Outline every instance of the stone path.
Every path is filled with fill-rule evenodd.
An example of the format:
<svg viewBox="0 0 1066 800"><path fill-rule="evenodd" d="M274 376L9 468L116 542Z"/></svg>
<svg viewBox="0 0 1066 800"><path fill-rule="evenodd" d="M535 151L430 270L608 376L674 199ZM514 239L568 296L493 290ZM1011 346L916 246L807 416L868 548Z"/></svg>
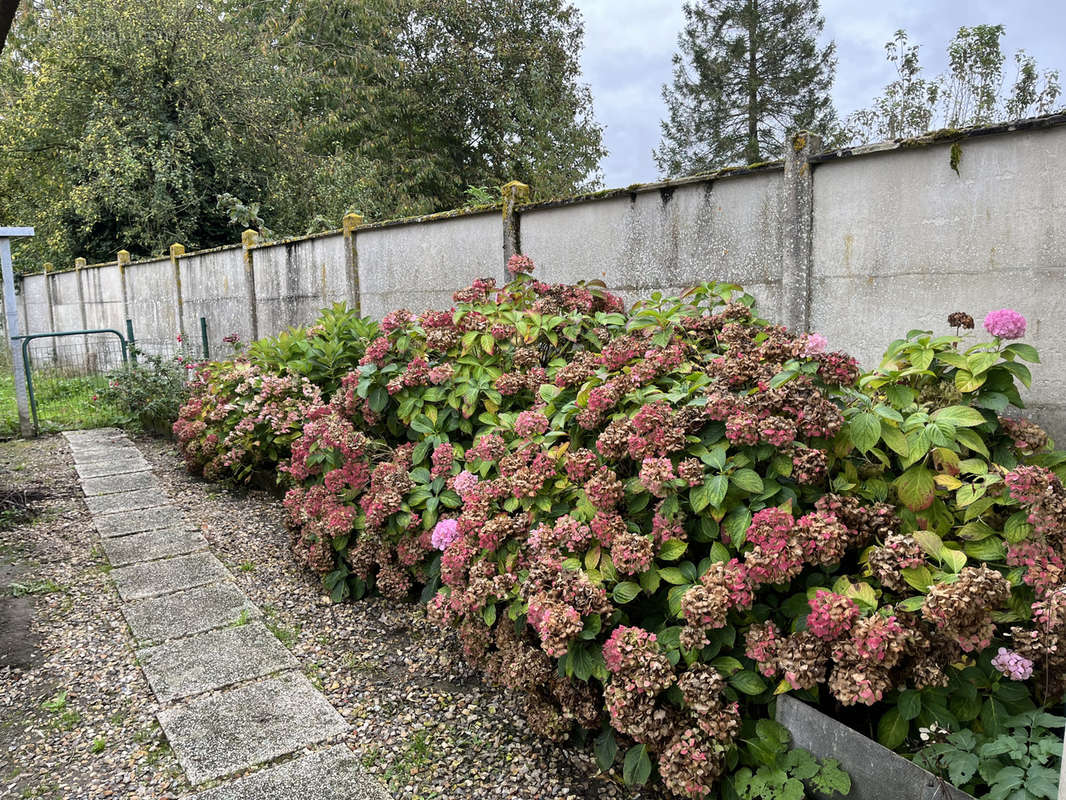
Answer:
<svg viewBox="0 0 1066 800"><path fill-rule="evenodd" d="M235 585L228 570L210 553L205 539L186 524L179 509L171 505L143 456L123 433L113 428L65 433L89 507L133 636L142 670L163 708L157 718L191 785L197 787L264 764L263 769L190 796L194 800L390 800L383 788L367 777L355 756L343 745L308 751L310 747L346 733L350 727L300 670L297 660L261 622L261 613Z"/></svg>

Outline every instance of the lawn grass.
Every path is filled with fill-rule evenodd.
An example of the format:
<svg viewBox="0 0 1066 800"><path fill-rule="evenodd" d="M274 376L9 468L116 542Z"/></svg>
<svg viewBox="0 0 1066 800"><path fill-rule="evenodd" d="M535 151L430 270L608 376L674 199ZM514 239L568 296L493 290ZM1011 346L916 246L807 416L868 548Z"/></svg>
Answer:
<svg viewBox="0 0 1066 800"><path fill-rule="evenodd" d="M47 370L35 370L33 378L38 414L40 433L100 427L121 423L124 419L118 409L100 399L99 394L108 385L105 375L73 375ZM19 434L17 410L14 393L13 375L9 372L0 373L0 437L13 437Z"/></svg>

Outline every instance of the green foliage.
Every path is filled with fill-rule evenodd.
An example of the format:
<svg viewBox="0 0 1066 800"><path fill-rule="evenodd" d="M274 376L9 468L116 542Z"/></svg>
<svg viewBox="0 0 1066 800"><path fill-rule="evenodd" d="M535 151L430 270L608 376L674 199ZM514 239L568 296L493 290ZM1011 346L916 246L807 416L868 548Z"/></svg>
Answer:
<svg viewBox="0 0 1066 800"><path fill-rule="evenodd" d="M1058 796L1059 769L1063 745L1062 730L1066 720L1043 709L1035 709L1003 720L1001 732L986 733L963 729L947 735L944 741L931 743L922 748L915 757L916 762L973 795L991 800L1055 800Z"/></svg>
<svg viewBox="0 0 1066 800"><path fill-rule="evenodd" d="M675 55L673 85L662 89L669 116L662 123L663 139L654 155L661 173L672 178L737 164L750 164L781 156L787 134L798 129L816 130L829 138L836 121L829 93L835 72L835 45L819 46L818 41L824 23L817 0L699 0L684 3L685 26L679 37L679 52Z"/></svg>
<svg viewBox="0 0 1066 800"><path fill-rule="evenodd" d="M473 4L459 0L381 0L353 5L343 0L311 0L296 8L277 2L264 22L293 81L298 111L305 122L309 150L322 156L344 151L366 164L377 193L364 213L418 213L462 206L468 186L499 185L516 178L530 185L546 198L594 186L588 182L604 152L588 89L579 82L583 29L578 11L562 0L510 0Z"/></svg>
<svg viewBox="0 0 1066 800"><path fill-rule="evenodd" d="M345 212L357 211L369 219L425 213L464 205L466 188L523 180L544 198L594 188L604 148L587 87L580 83L581 19L564 0L507 1L491 3L427 0L271 2L74 0L38 0L20 18L0 61L0 216L35 225L37 237L17 244L17 263L112 260L122 247L142 256L164 252L176 240L190 249L233 243L233 224L288 235L337 226Z"/></svg>
<svg viewBox="0 0 1066 800"><path fill-rule="evenodd" d="M830 796L837 795L846 796L851 790L851 780L834 758L820 761L804 749L789 749L790 735L783 726L769 719L761 719L754 725L755 737L747 739L740 749L742 763L747 764L733 775L729 784L740 800L805 800L809 789Z"/></svg>
<svg viewBox="0 0 1066 800"><path fill-rule="evenodd" d="M953 129L1048 113L1056 109L1061 90L1058 70L1039 71L1034 58L1020 50L1013 56L1018 73L1008 92L1003 87L1004 56L1000 43L1006 29L1001 25L961 26L947 48L949 67L943 74L931 79L923 78L917 44L912 44L905 30L897 30L885 47L887 60L895 66L897 75L869 107L850 114L845 123L845 138L858 143L919 136L935 128ZM957 170L958 160L954 151L951 166Z"/></svg>
<svg viewBox="0 0 1066 800"><path fill-rule="evenodd" d="M264 371L279 375L286 374L299 375L320 388L327 397L337 390L343 377L356 369L365 351L365 342L374 338L378 329L376 322L358 315L344 303L338 303L324 310L312 328L292 328L274 337L265 338L252 344L247 352L249 360Z"/></svg>
<svg viewBox="0 0 1066 800"><path fill-rule="evenodd" d="M0 214L35 225L38 236L19 244L22 259L69 263L76 255L99 261L112 260L118 248L136 249L139 255L162 252L175 240L192 249L232 241L227 217L216 208L216 196L226 193L263 202L269 216L285 227L292 226L292 199L275 193L285 189L277 176L302 174L307 169L291 135L292 115L266 52L249 32L230 25L218 4L189 1L128 3L117 0L44 3L36 13L32 40L24 44L33 61L23 61L20 48L4 53L8 75L17 64L20 87L0 113Z"/></svg>
<svg viewBox="0 0 1066 800"><path fill-rule="evenodd" d="M114 405L125 418L127 423L132 423L147 433L168 434L188 396L187 377L189 361L182 355L168 357L146 353L133 347L130 354L130 362L122 368L108 374L107 385L100 394L104 401Z"/></svg>

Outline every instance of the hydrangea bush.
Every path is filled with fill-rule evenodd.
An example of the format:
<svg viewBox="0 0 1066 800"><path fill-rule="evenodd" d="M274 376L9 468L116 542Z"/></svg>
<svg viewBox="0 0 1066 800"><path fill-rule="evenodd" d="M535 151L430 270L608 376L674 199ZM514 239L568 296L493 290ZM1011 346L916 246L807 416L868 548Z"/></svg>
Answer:
<svg viewBox="0 0 1066 800"><path fill-rule="evenodd" d="M1064 690L1066 490L1061 482L1066 462L1035 424L1007 413L1023 404L1016 383L1028 385L1035 349L1014 341L1024 333L1024 317L1005 309L985 319L991 343L916 331L891 345L880 368L861 377L855 361L816 335L795 334L755 316L753 299L736 285L704 284L675 299L655 294L628 311L599 285L553 285L534 279L532 261L516 256L505 287L484 279L457 293L450 311L392 312L378 324L346 318L329 362L288 356L289 349L322 351L320 326L255 345L248 360L205 368L175 430L191 468L237 480L280 463L295 546L338 601L374 589L397 600L420 592L432 618L458 632L466 657L492 681L521 694L531 727L557 741L580 731L595 739L599 765L639 784L654 775L678 797L747 796L755 769L779 763L753 743L778 736L767 718L777 693L793 692L905 751L930 725L999 734L1005 717L1061 700ZM958 311L951 327L973 329L973 318Z"/></svg>

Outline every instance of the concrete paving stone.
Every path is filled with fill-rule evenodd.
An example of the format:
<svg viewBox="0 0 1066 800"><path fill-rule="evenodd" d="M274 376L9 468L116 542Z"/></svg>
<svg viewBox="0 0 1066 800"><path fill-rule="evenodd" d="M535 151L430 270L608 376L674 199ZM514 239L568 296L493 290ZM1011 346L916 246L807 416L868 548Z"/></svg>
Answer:
<svg viewBox="0 0 1066 800"><path fill-rule="evenodd" d="M184 529L189 527L178 509L172 506L160 506L162 507L95 515L92 522L102 537L119 536L151 530L167 528Z"/></svg>
<svg viewBox="0 0 1066 800"><path fill-rule="evenodd" d="M169 503L169 499L160 486L148 489L140 489L126 492L86 497L85 502L91 513L96 514L113 513L158 507Z"/></svg>
<svg viewBox="0 0 1066 800"><path fill-rule="evenodd" d="M159 712L158 719L169 742L190 783L194 786L268 761L346 732L349 728L337 712L301 673L292 672L194 699Z"/></svg>
<svg viewBox="0 0 1066 800"><path fill-rule="evenodd" d="M225 567L210 552L206 552L129 565L112 569L111 574L121 599L127 601L160 595L204 585L231 577Z"/></svg>
<svg viewBox="0 0 1066 800"><path fill-rule="evenodd" d="M144 471L127 473L96 478L83 478L81 482L83 491L86 496L97 496L143 489L159 488L158 481L153 472L148 470Z"/></svg>
<svg viewBox="0 0 1066 800"><path fill-rule="evenodd" d="M75 468L80 478L95 478L150 470L150 465L140 454L136 458L131 457L87 464L75 464Z"/></svg>
<svg viewBox="0 0 1066 800"><path fill-rule="evenodd" d="M117 537L101 538L101 545L112 567L116 567L168 557L187 554L207 549L207 542L200 533L186 530L163 529Z"/></svg>
<svg viewBox="0 0 1066 800"><path fill-rule="evenodd" d="M324 750L309 753L279 765L270 767L222 786L196 794L190 800L311 800L390 800L390 796L378 782L366 774L357 757L345 745L335 745Z"/></svg>
<svg viewBox="0 0 1066 800"><path fill-rule="evenodd" d="M190 635L234 623L241 619L258 619L262 614L232 582L219 582L175 593L129 603L122 606L123 613L135 637L141 642L157 642Z"/></svg>
<svg viewBox="0 0 1066 800"><path fill-rule="evenodd" d="M164 703L222 688L237 683L298 667L300 663L261 622L252 622L242 625L219 629L172 641L140 651L137 658L157 698Z"/></svg>
<svg viewBox="0 0 1066 800"><path fill-rule="evenodd" d="M86 446L103 444L118 441L129 441L128 436L118 428L99 428L95 429L63 432L63 435L72 446Z"/></svg>
<svg viewBox="0 0 1066 800"><path fill-rule="evenodd" d="M108 445L100 447L86 448L70 447L76 465L83 465L94 464L107 461L142 457L141 452L131 443L126 445L118 444Z"/></svg>

